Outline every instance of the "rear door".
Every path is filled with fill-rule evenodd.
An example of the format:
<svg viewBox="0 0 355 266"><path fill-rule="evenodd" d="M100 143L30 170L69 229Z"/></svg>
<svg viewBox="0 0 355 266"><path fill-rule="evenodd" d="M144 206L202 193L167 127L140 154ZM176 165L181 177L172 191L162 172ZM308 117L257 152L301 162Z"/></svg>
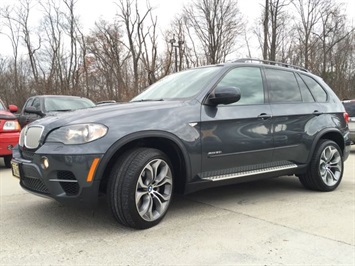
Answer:
<svg viewBox="0 0 355 266"><path fill-rule="evenodd" d="M312 123L317 122L317 117L321 115L323 111L321 106L315 100L310 91L300 76L293 71L265 67L265 74L267 82L270 105L273 118L273 127L274 145L275 149L273 155L273 161L287 161L292 163L301 164L306 162L313 142L315 132L312 132Z"/></svg>

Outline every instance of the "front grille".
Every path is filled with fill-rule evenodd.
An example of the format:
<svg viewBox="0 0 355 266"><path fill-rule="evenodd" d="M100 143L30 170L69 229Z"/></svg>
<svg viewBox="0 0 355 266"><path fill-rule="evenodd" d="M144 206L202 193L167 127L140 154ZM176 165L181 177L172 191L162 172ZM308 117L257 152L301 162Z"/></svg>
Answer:
<svg viewBox="0 0 355 266"><path fill-rule="evenodd" d="M49 193L47 188L41 180L33 178L23 177L21 180L23 186L33 191L40 193L47 194Z"/></svg>
<svg viewBox="0 0 355 266"><path fill-rule="evenodd" d="M75 175L72 172L68 171L58 171L57 175L57 179L60 180L60 184L62 188L68 196L73 196L78 194L80 188L76 178L75 179ZM67 180L68 180L68 182L64 181Z"/></svg>
<svg viewBox="0 0 355 266"><path fill-rule="evenodd" d="M23 129L25 130L24 137L24 146L30 149L34 149L38 148L40 139L44 128L43 126L30 126L30 127Z"/></svg>

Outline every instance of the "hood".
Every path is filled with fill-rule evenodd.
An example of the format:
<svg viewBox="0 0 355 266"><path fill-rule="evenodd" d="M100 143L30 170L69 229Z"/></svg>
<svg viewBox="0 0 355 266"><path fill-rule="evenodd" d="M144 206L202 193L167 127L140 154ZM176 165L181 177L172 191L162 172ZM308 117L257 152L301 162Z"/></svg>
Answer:
<svg viewBox="0 0 355 266"><path fill-rule="evenodd" d="M10 112L6 110L0 110L0 119L9 120L15 120L16 118L16 116Z"/></svg>
<svg viewBox="0 0 355 266"><path fill-rule="evenodd" d="M106 105L102 105L96 106L92 108L83 109L62 113L53 113L41 119L35 121L30 124L33 125L41 125L45 126L47 130L53 129L59 127L72 124L89 123L98 123L105 124L105 120L106 121L113 119L118 119L123 116L130 115L135 115L139 116L139 113L146 113L152 111L157 111L167 109L172 109L172 108L184 105L184 103L179 101L151 101L147 102L141 102L123 103Z"/></svg>

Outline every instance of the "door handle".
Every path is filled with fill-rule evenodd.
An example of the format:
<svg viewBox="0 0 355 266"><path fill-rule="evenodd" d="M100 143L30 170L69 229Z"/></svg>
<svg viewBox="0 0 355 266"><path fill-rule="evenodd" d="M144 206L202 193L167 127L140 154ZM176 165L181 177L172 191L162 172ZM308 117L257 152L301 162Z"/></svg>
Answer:
<svg viewBox="0 0 355 266"><path fill-rule="evenodd" d="M313 113L313 115L318 116L324 113L319 111L320 110L315 110Z"/></svg>
<svg viewBox="0 0 355 266"><path fill-rule="evenodd" d="M262 113L257 117L262 119L264 119L262 120L269 119L273 116L271 114L263 113Z"/></svg>

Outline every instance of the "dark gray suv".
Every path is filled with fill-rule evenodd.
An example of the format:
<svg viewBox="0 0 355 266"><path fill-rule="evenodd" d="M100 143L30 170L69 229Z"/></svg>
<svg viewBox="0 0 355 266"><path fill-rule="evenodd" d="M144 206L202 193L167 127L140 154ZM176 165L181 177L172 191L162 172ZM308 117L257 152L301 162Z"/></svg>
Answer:
<svg viewBox="0 0 355 266"><path fill-rule="evenodd" d="M53 198L64 204L77 204L91 206L96 203L100 192L105 193L110 208L114 216L121 224L135 228L149 228L159 223L167 212L173 193L189 193L202 189L284 175L296 175L307 189L322 191L332 191L340 184L344 169L343 163L348 157L350 150L349 132L344 107L332 90L318 77L301 68L281 63L248 59L234 62L191 69L168 76L154 84L128 103L105 105L37 120L22 130L19 144L14 150L12 163L13 175L19 177L21 186L32 193Z"/></svg>

